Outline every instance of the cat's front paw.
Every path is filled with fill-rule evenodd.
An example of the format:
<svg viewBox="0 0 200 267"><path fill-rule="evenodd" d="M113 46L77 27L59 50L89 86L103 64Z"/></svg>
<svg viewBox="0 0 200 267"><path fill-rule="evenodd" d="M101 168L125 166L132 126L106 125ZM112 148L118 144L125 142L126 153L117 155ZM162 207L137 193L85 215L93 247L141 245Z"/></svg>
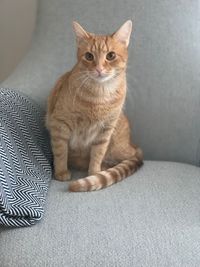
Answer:
<svg viewBox="0 0 200 267"><path fill-rule="evenodd" d="M61 181L67 181L71 179L71 172L68 170L64 170L66 171L63 171L55 173L55 179Z"/></svg>

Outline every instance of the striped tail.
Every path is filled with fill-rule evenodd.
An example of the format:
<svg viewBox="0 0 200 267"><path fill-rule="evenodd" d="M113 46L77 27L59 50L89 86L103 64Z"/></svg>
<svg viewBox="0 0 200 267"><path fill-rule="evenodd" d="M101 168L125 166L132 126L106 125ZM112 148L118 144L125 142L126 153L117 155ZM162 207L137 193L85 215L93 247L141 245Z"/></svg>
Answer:
<svg viewBox="0 0 200 267"><path fill-rule="evenodd" d="M69 187L69 191L74 192L79 192L94 191L102 189L112 185L113 184L123 180L124 179L137 171L137 170L143 163L142 159L138 159L136 156L134 157L123 161L117 165L104 171L102 171L94 175L89 176L85 178L79 179L75 181L70 182Z"/></svg>

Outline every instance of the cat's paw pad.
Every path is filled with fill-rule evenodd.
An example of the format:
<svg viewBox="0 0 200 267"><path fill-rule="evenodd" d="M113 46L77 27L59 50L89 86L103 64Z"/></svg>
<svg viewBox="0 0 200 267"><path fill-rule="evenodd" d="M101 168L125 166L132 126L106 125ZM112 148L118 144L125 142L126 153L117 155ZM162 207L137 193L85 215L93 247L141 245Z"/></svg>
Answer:
<svg viewBox="0 0 200 267"><path fill-rule="evenodd" d="M67 171L63 171L61 172L55 173L55 179L61 181L67 181L71 179L71 173L68 169Z"/></svg>

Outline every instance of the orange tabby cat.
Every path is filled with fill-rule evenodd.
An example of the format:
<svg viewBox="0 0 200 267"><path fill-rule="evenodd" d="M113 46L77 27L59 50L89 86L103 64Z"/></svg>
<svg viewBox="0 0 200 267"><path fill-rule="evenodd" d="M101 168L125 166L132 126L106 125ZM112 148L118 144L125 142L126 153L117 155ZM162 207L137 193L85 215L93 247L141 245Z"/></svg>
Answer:
<svg viewBox="0 0 200 267"><path fill-rule="evenodd" d="M128 120L122 110L126 94L126 68L128 56L128 46L133 23L129 20L121 26L119 30L111 35L97 35L87 32L76 22L73 23L75 33L76 33L78 49L77 55L78 61L71 71L64 74L57 82L48 100L48 107L46 125L50 132L52 148L54 158L55 178L61 181L70 180L70 175L69 166L88 170L89 177L70 182L69 187L69 191L89 191L102 189L125 178L135 172L142 164L142 151L130 142L130 129Z"/></svg>

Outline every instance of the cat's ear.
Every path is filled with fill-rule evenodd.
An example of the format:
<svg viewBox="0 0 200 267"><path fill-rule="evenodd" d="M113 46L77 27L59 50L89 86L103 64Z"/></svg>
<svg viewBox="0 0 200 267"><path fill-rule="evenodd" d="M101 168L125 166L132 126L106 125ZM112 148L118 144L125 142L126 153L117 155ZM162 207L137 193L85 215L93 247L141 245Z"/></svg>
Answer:
<svg viewBox="0 0 200 267"><path fill-rule="evenodd" d="M124 43L128 48L131 33L132 29L132 21L130 20L127 21L111 36L117 39L118 41Z"/></svg>
<svg viewBox="0 0 200 267"><path fill-rule="evenodd" d="M87 31L86 32L83 28L78 22L74 21L73 22L73 28L76 35L77 42L79 43L86 40L90 37L90 35Z"/></svg>

